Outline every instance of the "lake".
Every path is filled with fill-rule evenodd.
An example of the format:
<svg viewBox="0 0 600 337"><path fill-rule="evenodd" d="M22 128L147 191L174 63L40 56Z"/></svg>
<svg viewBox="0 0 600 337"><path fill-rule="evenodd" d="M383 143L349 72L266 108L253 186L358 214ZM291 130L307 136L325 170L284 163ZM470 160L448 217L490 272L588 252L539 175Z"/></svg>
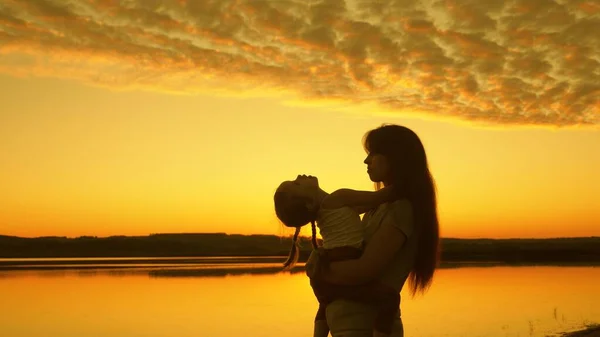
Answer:
<svg viewBox="0 0 600 337"><path fill-rule="evenodd" d="M144 336L266 336L304 337L312 335L312 324L317 305L305 275L300 268L294 273L279 273L278 258L150 258L146 259L0 259L0 337L91 336L105 337ZM426 295L413 298L403 290L401 307L406 336L436 337L443 336L548 336L600 321L600 268L593 266L485 266L456 265L438 270L432 287Z"/></svg>

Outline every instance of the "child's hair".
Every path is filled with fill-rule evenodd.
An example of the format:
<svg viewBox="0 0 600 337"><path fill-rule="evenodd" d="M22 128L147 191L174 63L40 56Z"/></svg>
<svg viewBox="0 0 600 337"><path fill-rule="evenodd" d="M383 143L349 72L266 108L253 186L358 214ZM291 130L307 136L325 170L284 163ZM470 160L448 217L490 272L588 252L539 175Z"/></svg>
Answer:
<svg viewBox="0 0 600 337"><path fill-rule="evenodd" d="M310 222L312 229L312 245L316 250L318 247L316 236L316 210L310 210L307 206L307 200L306 198L294 196L282 191L277 191L274 196L274 202L276 214L280 221L287 227L296 228L294 236L293 235L292 246L289 255L283 266L284 270L291 270L298 260L299 252L298 238L301 228L302 227Z"/></svg>

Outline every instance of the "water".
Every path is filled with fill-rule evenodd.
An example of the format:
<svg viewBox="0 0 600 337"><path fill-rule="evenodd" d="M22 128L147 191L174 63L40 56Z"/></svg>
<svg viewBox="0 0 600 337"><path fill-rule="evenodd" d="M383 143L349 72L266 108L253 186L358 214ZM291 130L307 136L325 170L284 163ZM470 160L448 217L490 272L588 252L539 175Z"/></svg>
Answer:
<svg viewBox="0 0 600 337"><path fill-rule="evenodd" d="M311 336L313 318L317 305L304 273L277 273L279 266L273 259L234 259L210 258L150 259L46 259L41 261L21 260L17 266L14 260L0 260L0 337L85 336L119 337L130 336L266 336ZM548 336L600 321L600 268L591 266L472 266L439 269L434 285L424 297L412 298L404 291L401 307L407 336L437 337L442 336Z"/></svg>

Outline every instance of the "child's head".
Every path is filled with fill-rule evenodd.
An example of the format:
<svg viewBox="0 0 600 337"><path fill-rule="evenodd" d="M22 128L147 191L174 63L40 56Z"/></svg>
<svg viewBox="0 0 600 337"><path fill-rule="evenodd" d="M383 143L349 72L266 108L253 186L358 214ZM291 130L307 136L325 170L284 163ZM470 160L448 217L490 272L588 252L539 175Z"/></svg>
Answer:
<svg viewBox="0 0 600 337"><path fill-rule="evenodd" d="M297 240L300 232L300 228L310 222L312 226L312 238L313 246L317 247L316 240L316 227L315 223L317 215L318 207L317 199L319 190L318 179L311 176L299 175L295 180L282 182L277 189L274 196L274 203L276 214L280 221L287 227L297 228L293 240L293 245L288 259L284 264L284 268L289 269L294 265L298 257L298 249Z"/></svg>
<svg viewBox="0 0 600 337"><path fill-rule="evenodd" d="M319 187L317 177L299 175L295 180L287 181L280 184L276 191L274 198L274 202L276 214L280 221L287 227L293 227L295 228L303 226L316 219L317 204L316 200Z"/></svg>

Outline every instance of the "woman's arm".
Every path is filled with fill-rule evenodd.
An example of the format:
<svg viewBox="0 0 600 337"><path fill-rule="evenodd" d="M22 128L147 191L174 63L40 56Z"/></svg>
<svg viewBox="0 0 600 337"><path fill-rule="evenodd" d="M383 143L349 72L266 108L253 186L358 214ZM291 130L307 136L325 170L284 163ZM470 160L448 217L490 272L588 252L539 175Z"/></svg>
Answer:
<svg viewBox="0 0 600 337"><path fill-rule="evenodd" d="M350 285L363 284L378 278L404 244L408 236L412 234L413 222L412 209L409 202L405 201L397 201L390 205L389 213L385 215L380 226L369 241L361 257L357 259L334 262L330 264L328 269L323 271L322 277L327 281L334 284L345 285Z"/></svg>
<svg viewBox="0 0 600 337"><path fill-rule="evenodd" d="M379 276L405 242L406 238L405 234L391 224L387 223L382 225L373 236L366 247L362 255L359 259L346 260L331 263L328 270L324 272L323 278L328 282L341 285L354 285L366 283L373 280Z"/></svg>
<svg viewBox="0 0 600 337"><path fill-rule="evenodd" d="M326 208L337 208L345 206L360 209L371 209L385 202L391 201L394 196L393 190L391 186L387 186L377 191L361 191L349 189L340 189L333 192L322 201L322 206Z"/></svg>

